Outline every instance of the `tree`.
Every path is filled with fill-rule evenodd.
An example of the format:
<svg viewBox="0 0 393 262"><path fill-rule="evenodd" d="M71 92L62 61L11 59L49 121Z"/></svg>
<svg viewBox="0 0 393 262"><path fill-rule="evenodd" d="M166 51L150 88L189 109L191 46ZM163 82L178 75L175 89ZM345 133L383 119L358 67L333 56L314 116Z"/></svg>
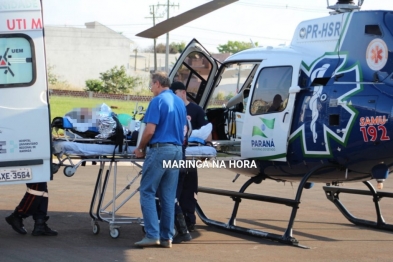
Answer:
<svg viewBox="0 0 393 262"><path fill-rule="evenodd" d="M169 46L169 52L170 54L174 54L181 53L185 48L185 44L184 42L178 43L172 42ZM159 53L166 53L166 44L160 43L156 45L156 52ZM155 50L153 49L155 48L151 47L152 50Z"/></svg>
<svg viewBox="0 0 393 262"><path fill-rule="evenodd" d="M154 51L154 45L150 45L152 46L149 46L143 50L144 52L149 53L153 53Z"/></svg>
<svg viewBox="0 0 393 262"><path fill-rule="evenodd" d="M88 79L90 80L86 80L85 82L87 89L86 87L85 91L91 91L99 93L102 92L103 88L103 82L97 79Z"/></svg>
<svg viewBox="0 0 393 262"><path fill-rule="evenodd" d="M58 83L59 81L59 77L53 72L54 68L54 66L50 65L48 65L47 68L47 73L48 81L50 85L54 85Z"/></svg>
<svg viewBox="0 0 393 262"><path fill-rule="evenodd" d="M110 93L114 94L123 93L127 93L135 87L141 83L141 79L138 77L132 77L127 75L125 67L121 66L119 70L116 66L103 73L100 73L100 80L90 79L86 81L86 87L85 91L92 91L102 93Z"/></svg>
<svg viewBox="0 0 393 262"><path fill-rule="evenodd" d="M55 66L49 65L47 67L47 74L48 84L49 88L54 89L67 89L70 87L69 83L65 80L61 80L61 77L58 75L54 73L54 70Z"/></svg>
<svg viewBox="0 0 393 262"><path fill-rule="evenodd" d="M170 49L171 47L175 50L177 51L174 53L182 53L184 50L186 45L185 42L177 43L173 42L170 45Z"/></svg>
<svg viewBox="0 0 393 262"><path fill-rule="evenodd" d="M235 41L228 41L227 44L219 45L217 48L220 53L232 53L232 54L248 49L253 47L252 43ZM255 46L258 46L258 42L257 43L256 41Z"/></svg>
<svg viewBox="0 0 393 262"><path fill-rule="evenodd" d="M156 45L156 52L159 53L166 53L166 45L162 43L160 43Z"/></svg>
<svg viewBox="0 0 393 262"><path fill-rule="evenodd" d="M225 93L223 91L219 91L216 96L215 99L218 100L224 100L225 98Z"/></svg>
<svg viewBox="0 0 393 262"><path fill-rule="evenodd" d="M226 94L225 100L229 101L233 96L234 98L234 96L233 92L230 92L227 96Z"/></svg>

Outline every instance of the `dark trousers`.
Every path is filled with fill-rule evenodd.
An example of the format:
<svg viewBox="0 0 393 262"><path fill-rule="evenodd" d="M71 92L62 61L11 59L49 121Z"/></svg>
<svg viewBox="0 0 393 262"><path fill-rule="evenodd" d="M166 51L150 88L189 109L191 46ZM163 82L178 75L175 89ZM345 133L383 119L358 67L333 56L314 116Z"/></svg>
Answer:
<svg viewBox="0 0 393 262"><path fill-rule="evenodd" d="M182 176L183 181L182 182L180 193L178 199L179 204L182 211L184 215L187 225L196 224L196 220L195 211L197 201L196 196L198 192L198 179L197 168L189 168L184 170L179 171L184 173L182 174L179 173L179 181Z"/></svg>
<svg viewBox="0 0 393 262"><path fill-rule="evenodd" d="M24 196L18 206L16 207L15 212L19 215L25 218L32 215L34 220L41 219L45 219L47 215L48 205L48 197L34 195L26 192ZM48 192L47 183L43 182L44 183L29 183L25 185L32 190L43 192Z"/></svg>
<svg viewBox="0 0 393 262"><path fill-rule="evenodd" d="M179 172L179 176L177 188L176 195L176 199L177 201L175 207L175 215L180 214L178 213L183 213L182 209L179 202L183 189L184 179L187 174L187 173L186 169L180 169Z"/></svg>

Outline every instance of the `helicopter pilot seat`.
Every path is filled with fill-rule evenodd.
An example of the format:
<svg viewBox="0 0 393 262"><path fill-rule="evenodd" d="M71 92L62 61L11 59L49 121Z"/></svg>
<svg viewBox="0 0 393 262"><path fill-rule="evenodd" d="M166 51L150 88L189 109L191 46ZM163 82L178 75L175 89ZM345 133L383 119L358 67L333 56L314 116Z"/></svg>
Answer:
<svg viewBox="0 0 393 262"><path fill-rule="evenodd" d="M242 132L243 128L244 119L244 115L246 108L247 101L249 93L249 89L245 89L232 98L230 100L227 105L228 110L229 108L228 123L228 135L233 138L237 139L241 139Z"/></svg>

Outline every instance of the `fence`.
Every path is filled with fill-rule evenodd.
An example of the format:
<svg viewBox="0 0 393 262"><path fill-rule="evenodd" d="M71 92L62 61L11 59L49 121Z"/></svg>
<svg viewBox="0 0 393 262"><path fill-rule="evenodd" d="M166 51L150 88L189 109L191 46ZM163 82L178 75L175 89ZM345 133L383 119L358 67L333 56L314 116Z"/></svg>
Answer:
<svg viewBox="0 0 393 262"><path fill-rule="evenodd" d="M49 95L52 96L65 96L74 97L95 98L100 98L116 100L134 101L149 102L152 98L152 96L139 96L135 95L119 94L112 94L98 93L90 91L78 91L64 90L50 89L49 91Z"/></svg>
<svg viewBox="0 0 393 262"><path fill-rule="evenodd" d="M94 98L99 98L115 100L133 101L138 102L149 102L152 98L152 96L140 96L136 95L118 94L112 94L98 93L90 91L76 91L66 90L50 89L49 91L49 95L52 96L64 96L73 97ZM229 101L225 100L214 100L214 102L209 104L220 106L227 103Z"/></svg>

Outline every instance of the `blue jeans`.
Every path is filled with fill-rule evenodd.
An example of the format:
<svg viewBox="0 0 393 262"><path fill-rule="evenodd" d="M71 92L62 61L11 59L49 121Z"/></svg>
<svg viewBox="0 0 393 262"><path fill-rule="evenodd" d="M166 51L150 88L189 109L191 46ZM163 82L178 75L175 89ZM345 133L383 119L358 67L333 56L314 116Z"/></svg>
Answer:
<svg viewBox="0 0 393 262"><path fill-rule="evenodd" d="M175 168L163 168L163 161L169 162L169 160L179 162L181 160L182 156L181 146L168 145L162 147L152 148L147 152L146 159L142 168L142 178L140 184L140 201L144 222L146 237L151 239L172 240L174 233L174 213L176 193L179 173L179 169ZM161 208L160 223L159 222L155 199L157 192L159 192Z"/></svg>

